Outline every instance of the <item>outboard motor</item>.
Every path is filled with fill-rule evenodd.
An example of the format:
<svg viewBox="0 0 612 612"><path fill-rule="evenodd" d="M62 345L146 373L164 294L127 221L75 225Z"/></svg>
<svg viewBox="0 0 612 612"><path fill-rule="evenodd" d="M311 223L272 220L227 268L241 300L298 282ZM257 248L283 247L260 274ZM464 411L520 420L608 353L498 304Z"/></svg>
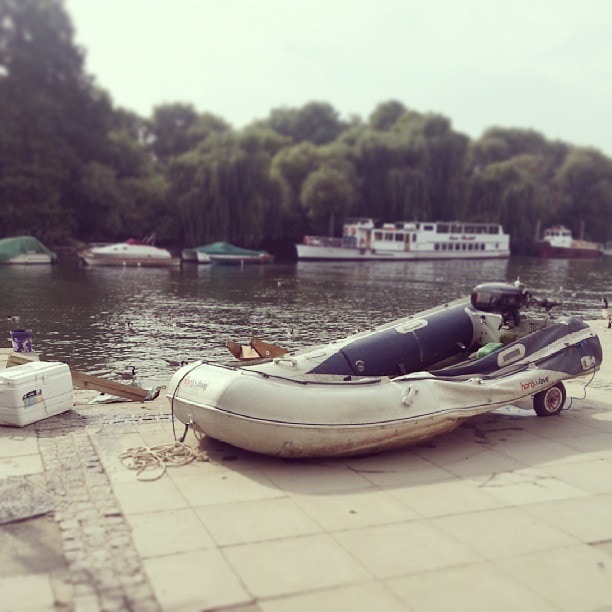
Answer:
<svg viewBox="0 0 612 612"><path fill-rule="evenodd" d="M529 296L523 285L516 285L505 283L485 283L477 286L473 289L471 296L471 303L474 308L481 311L501 314L505 323L512 321L515 326L520 325L520 308L528 306Z"/></svg>

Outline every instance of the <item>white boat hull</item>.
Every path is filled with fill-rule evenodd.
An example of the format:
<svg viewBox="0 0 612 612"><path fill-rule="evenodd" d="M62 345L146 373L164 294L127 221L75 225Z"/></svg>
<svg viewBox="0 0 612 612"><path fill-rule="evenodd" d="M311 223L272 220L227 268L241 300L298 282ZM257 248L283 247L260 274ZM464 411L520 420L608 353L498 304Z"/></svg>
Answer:
<svg viewBox="0 0 612 612"><path fill-rule="evenodd" d="M202 264L210 264L211 262L210 257L205 252L199 251L196 249L184 249L181 253L181 257L182 261L186 262Z"/></svg>
<svg viewBox="0 0 612 612"><path fill-rule="evenodd" d="M198 258L197 257L197 252L193 249L185 249L181 251L181 258L183 261L192 262L197 262Z"/></svg>
<svg viewBox="0 0 612 612"><path fill-rule="evenodd" d="M509 258L510 250L495 251L388 251L365 249L357 249L298 244L296 246L298 259L304 261L322 261L326 260L345 261L404 261L427 260L460 259L496 259Z"/></svg>
<svg viewBox="0 0 612 612"><path fill-rule="evenodd" d="M81 258L88 266L123 266L146 267L167 267L180 266L180 259L172 257L169 251L152 245L130 242L126 242L98 247L94 247L82 253Z"/></svg>
<svg viewBox="0 0 612 612"><path fill-rule="evenodd" d="M479 377L454 381L442 380L422 372L394 379L382 378L376 380L317 384L255 376L250 372L231 370L210 364L192 364L178 371L169 387L168 397L174 414L180 421L192 425L204 434L249 451L284 457L302 457L347 456L382 451L417 443L453 429L467 418L509 405L545 389L565 378L557 372L540 370L519 373L502 379L484 381ZM183 379L177 391L178 378Z"/></svg>
<svg viewBox="0 0 612 612"><path fill-rule="evenodd" d="M10 259L4 263L8 264L27 265L49 264L53 263L53 259L51 256L44 253L22 253Z"/></svg>
<svg viewBox="0 0 612 612"><path fill-rule="evenodd" d="M304 457L330 457L351 456L386 451L418 443L454 429L469 414L459 417L423 417L422 419L397 423L381 423L357 426L345 425L326 426L260 421L231 414L211 408L195 407L185 411L184 405L175 409L175 416L185 423L192 421L200 432L237 447L253 452L274 456L297 458Z"/></svg>
<svg viewBox="0 0 612 612"><path fill-rule="evenodd" d="M171 267L180 266L180 260L177 258L170 258L166 259L156 258L117 257L107 256L102 257L94 255L83 254L81 257L86 264L90 266L96 266L151 267Z"/></svg>

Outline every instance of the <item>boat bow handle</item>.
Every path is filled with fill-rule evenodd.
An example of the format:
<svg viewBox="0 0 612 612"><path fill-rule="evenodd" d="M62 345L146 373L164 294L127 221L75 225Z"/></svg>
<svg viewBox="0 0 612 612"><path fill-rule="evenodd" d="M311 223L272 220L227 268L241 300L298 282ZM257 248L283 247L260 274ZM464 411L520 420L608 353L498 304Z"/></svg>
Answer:
<svg viewBox="0 0 612 612"><path fill-rule="evenodd" d="M298 366L297 360L293 358L289 357L278 357L273 360L274 363L278 365L282 365L288 363L290 367L294 367L297 368Z"/></svg>
<svg viewBox="0 0 612 612"><path fill-rule="evenodd" d="M401 399L402 403L406 406L409 407L413 404L414 398L418 395L418 391L411 384L402 392Z"/></svg>

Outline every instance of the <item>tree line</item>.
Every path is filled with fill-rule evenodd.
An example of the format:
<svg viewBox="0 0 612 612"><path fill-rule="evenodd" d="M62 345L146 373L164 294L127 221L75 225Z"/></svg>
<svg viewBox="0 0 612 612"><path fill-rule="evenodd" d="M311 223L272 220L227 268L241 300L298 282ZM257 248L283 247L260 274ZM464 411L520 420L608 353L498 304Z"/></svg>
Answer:
<svg viewBox="0 0 612 612"><path fill-rule="evenodd" d="M537 228L561 222L578 234L583 226L589 239L605 242L610 236L612 213L612 160L597 150L551 140L531 129L490 127L476 140L454 130L448 117L435 113L419 113L397 100L382 101L365 120L357 116L344 120L328 102L314 101L297 108L276 108L267 117L238 130L213 113L197 111L191 103L160 104L148 118L114 105L110 97L84 69L84 51L75 44L73 27L62 0L0 0L0 237L21 234L34 235L50 246L96 241L117 241L155 231L159 242L170 246L197 246L221 239L246 246L291 244L307 233L338 234L345 216L370 216L382 220L451 220L500 222L510 234L513 253L529 253L533 247Z"/></svg>

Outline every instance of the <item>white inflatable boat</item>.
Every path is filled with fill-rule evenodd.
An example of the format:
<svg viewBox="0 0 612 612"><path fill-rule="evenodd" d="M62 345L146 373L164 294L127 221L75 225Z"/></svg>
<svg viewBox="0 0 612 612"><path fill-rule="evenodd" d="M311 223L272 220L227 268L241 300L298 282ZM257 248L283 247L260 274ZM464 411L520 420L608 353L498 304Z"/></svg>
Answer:
<svg viewBox="0 0 612 612"><path fill-rule="evenodd" d="M522 313L531 297L522 287L500 283L478 285L470 297L425 311L339 341L247 365L198 362L184 366L174 374L167 393L173 414L182 422L214 438L250 451L285 457L314 457L364 454L419 442L455 428L463 419L533 396L535 412L543 417L560 413L566 400L563 380L593 374L601 364L602 352L598 336L583 322L576 318L554 320Z"/></svg>

